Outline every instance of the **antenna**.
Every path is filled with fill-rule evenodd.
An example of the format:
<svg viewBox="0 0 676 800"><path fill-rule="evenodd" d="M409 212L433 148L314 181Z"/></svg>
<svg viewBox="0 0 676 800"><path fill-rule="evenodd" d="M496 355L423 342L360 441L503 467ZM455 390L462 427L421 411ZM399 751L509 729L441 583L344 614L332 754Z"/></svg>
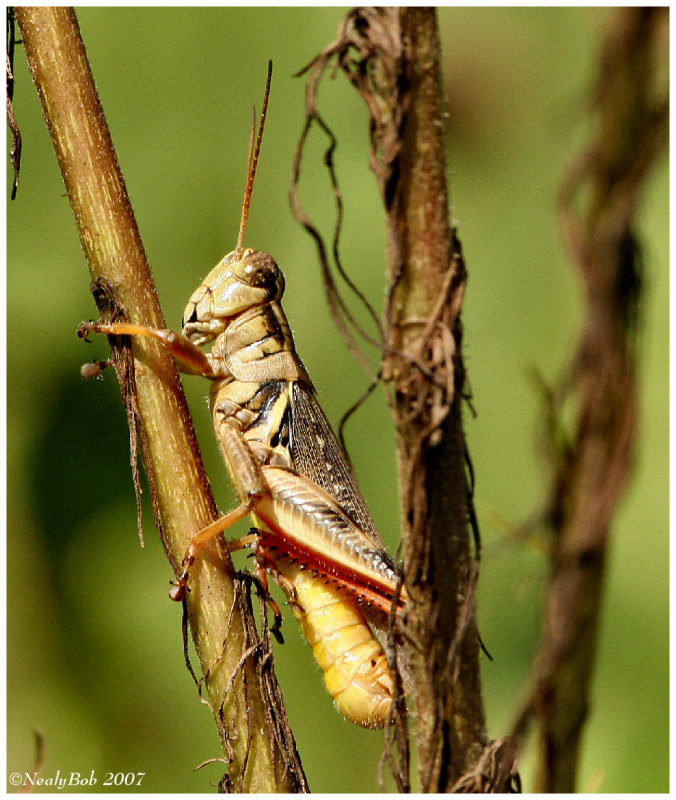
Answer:
<svg viewBox="0 0 676 800"><path fill-rule="evenodd" d="M235 253L239 256L241 251L248 218L255 176L262 140L270 91L272 71L272 61L269 59L266 87L255 146L254 141L256 123L255 107L252 107L252 122L249 149L247 171L239 231Z"/></svg>

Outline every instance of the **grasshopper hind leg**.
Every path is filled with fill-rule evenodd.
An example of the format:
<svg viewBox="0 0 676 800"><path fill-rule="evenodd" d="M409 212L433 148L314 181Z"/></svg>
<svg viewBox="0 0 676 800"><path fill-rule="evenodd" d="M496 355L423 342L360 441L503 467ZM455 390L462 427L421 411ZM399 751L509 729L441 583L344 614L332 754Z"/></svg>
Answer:
<svg viewBox="0 0 676 800"><path fill-rule="evenodd" d="M262 544L260 531L256 528L252 528L248 536L236 539L228 543L228 547L231 552L247 547L251 549L255 559L255 573L267 592L268 588L267 575L269 574L286 595L289 605L303 613L303 609L298 599L294 584L280 572L268 551L268 547ZM277 609L275 616L279 613L279 607L268 593L272 609Z"/></svg>
<svg viewBox="0 0 676 800"><path fill-rule="evenodd" d="M249 546L254 557L254 572L251 576L262 590L264 599L273 613L275 621L271 631L279 643L283 643L281 632L282 613L278 605L269 592L268 573L286 595L289 603L296 613L304 614L304 610L299 602L294 584L279 571L267 548L262 542L262 531L256 528L251 528L249 535L228 542L228 549L232 552Z"/></svg>
<svg viewBox="0 0 676 800"><path fill-rule="evenodd" d="M246 571L239 573L244 580L255 585L258 596L271 610L275 621L269 630L279 644L284 644L284 639L281 631L282 617L282 612L278 605L270 594L265 570L256 563L253 573Z"/></svg>

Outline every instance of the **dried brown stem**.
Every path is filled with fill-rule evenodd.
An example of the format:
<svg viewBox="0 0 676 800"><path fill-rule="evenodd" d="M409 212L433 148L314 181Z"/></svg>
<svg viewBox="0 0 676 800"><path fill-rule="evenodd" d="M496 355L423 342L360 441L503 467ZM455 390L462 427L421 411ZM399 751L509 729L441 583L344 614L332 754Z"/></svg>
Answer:
<svg viewBox="0 0 676 800"><path fill-rule="evenodd" d="M165 327L142 245L90 70L75 14L70 8L25 7L15 9L30 67L42 104L94 285L108 287L102 313L110 310L111 295L133 323ZM269 654L251 640L256 628L233 583L232 568L225 550L214 543L193 571L187 615L228 765L227 789L256 792L305 790L306 785L288 725L268 726L270 717L284 717L283 703L271 671ZM145 340L132 343L136 362L134 391L123 369L118 373L125 393L132 392L137 409L147 472L165 547L173 567L179 564L190 536L217 517L176 370L171 358L159 346ZM238 670L239 657L250 648L254 655ZM261 683L264 676L267 689L262 697ZM231 690L225 691L235 674Z"/></svg>
<svg viewBox="0 0 676 800"><path fill-rule="evenodd" d="M8 125L12 135L12 142L10 150L10 159L12 164L14 176L10 198L14 201L18 189L21 161L22 139L19 127L15 117L13 104L14 82L14 55L16 42L15 31L15 24L16 20L13 8L9 7L6 11L7 15L7 42L6 65L6 109Z"/></svg>
<svg viewBox="0 0 676 800"><path fill-rule="evenodd" d="M461 410L465 378L461 354L460 312L466 276L459 243L449 225L441 117L442 101L436 16L433 9L359 8L347 15L336 40L308 66L307 122L300 148L314 119L326 128L316 110L316 89L322 74L334 61L359 92L371 112L371 160L386 210L390 280L383 341L384 374L393 391L392 411L397 429L405 579L412 602L404 632L414 680L410 692L415 705L420 784L423 791L446 791L477 762L487 743L479 674L479 643L474 614L474 593L477 570L468 528L470 496ZM294 196L296 213L313 235L318 236ZM400 762L405 766L407 760L399 737ZM327 256L319 244L323 266ZM331 284L332 308L336 305Z"/></svg>
<svg viewBox="0 0 676 800"><path fill-rule="evenodd" d="M538 774L536 792L573 792L575 787L581 737L587 713L604 582L604 563L613 517L632 471L637 422L635 331L640 311L641 259L634 229L637 201L647 174L666 142L667 95L656 76L660 63L659 40L667 41L661 30L668 22L667 9L623 8L611 16L593 99L594 134L564 178L559 203L562 225L584 287L586 310L582 333L573 362L556 396L575 403L576 427L565 449L553 447L554 472L546 518L553 536L550 580L540 647L535 660L529 698L515 728L521 735L534 714L538 727Z"/></svg>
<svg viewBox="0 0 676 800"><path fill-rule="evenodd" d="M458 240L450 228L441 123L442 99L436 18L433 10L412 8L400 12L404 65L397 84L409 95L407 102L393 101L380 92L386 108L405 109L398 138L389 137L388 116L381 114L383 132L377 141L380 150L377 173L387 211L390 296L386 315L392 349L417 358L433 373L433 381L411 363L395 355L387 363L395 395L394 415L398 433L399 469L404 534L403 547L406 582L414 602L407 633L414 640L411 649L416 685L417 736L421 762L421 788L426 791L447 791L463 773L473 767L486 742L479 670L479 646L473 608L474 586L467 509L468 491L461 412L464 374L461 352L460 312L466 275Z"/></svg>

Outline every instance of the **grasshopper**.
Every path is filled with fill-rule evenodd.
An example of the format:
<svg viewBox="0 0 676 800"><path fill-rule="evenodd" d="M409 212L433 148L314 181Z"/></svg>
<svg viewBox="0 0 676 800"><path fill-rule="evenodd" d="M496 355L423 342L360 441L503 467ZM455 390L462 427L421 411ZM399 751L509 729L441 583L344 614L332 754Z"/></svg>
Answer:
<svg viewBox="0 0 676 800"><path fill-rule="evenodd" d="M290 328L280 303L284 288L284 276L270 254L242 247L269 97L271 64L255 147L253 123L240 228L236 247L213 268L190 298L183 316L181 333L126 323L82 323L80 336L95 333L149 337L162 343L172 353L181 371L203 376L211 381L210 405L217 440L240 502L239 506L192 537L170 596L180 602L186 595L191 567L204 543L248 515L255 525L249 535L228 543L231 550L247 546L254 551L257 574L265 586L267 573L281 586L321 669L334 704L346 718L363 727L378 728L386 724L395 688L382 647L372 630L383 638L395 596L399 598L394 612L399 614L406 597L405 589L399 590L395 564L386 552L342 450L315 395L315 389L295 349ZM200 349L210 343L210 352Z"/></svg>

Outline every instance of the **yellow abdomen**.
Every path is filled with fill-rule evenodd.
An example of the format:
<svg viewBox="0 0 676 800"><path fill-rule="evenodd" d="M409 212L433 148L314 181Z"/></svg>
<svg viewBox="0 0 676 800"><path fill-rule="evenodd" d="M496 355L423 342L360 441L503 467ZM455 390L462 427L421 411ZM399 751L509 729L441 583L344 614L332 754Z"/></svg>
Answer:
<svg viewBox="0 0 676 800"><path fill-rule="evenodd" d="M294 585L298 605L292 603L292 607L317 662L323 673L326 686L337 708L346 718L363 727L380 728L385 725L393 697L393 684L385 656L359 608L332 585L308 571L301 570L297 565L284 564L283 573Z"/></svg>

